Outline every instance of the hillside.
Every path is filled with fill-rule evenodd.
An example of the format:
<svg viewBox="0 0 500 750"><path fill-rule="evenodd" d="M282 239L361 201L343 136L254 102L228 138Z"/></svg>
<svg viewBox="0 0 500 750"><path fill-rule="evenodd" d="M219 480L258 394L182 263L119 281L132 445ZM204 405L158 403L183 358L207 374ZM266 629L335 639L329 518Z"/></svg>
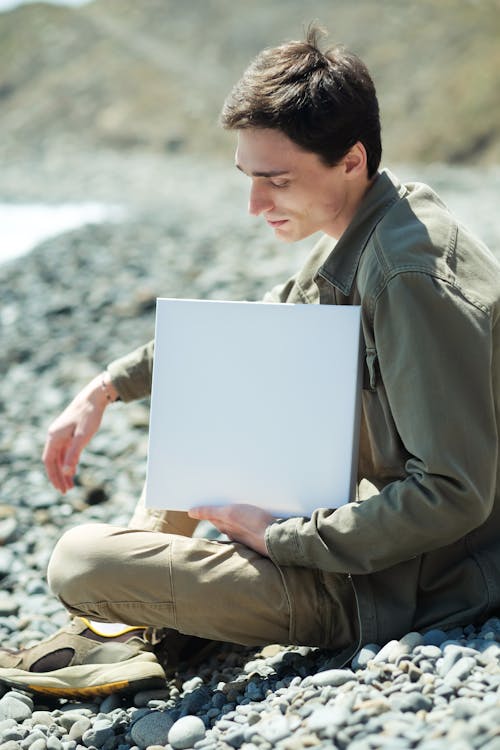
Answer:
<svg viewBox="0 0 500 750"><path fill-rule="evenodd" d="M257 0L235 3L230 0L142 0L98 0L79 9L33 4L0 15L0 153L4 156L75 148L81 146L193 153L229 151L233 142L215 126L224 96L252 56L262 47L302 35L302 29L311 19L318 19L329 29L331 42L341 42L361 54L373 72L381 102L386 159L401 161L445 161L451 163L500 163L500 97L497 78L500 65L500 0L421 0L407 4L399 0L316 0L285 0L273 3Z"/></svg>

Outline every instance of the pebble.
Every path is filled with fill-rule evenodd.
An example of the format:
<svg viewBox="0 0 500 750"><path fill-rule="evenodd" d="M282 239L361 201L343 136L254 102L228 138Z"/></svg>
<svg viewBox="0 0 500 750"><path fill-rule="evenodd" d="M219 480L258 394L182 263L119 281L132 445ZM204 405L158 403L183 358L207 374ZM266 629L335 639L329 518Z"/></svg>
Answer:
<svg viewBox="0 0 500 750"><path fill-rule="evenodd" d="M165 712L154 711L147 714L134 723L131 729L131 737L135 744L142 750L151 745L166 745L168 734L174 722L171 716Z"/></svg>
<svg viewBox="0 0 500 750"><path fill-rule="evenodd" d="M82 741L83 736L85 732L89 730L91 726L91 721L86 717L82 717L73 723L68 733L68 737L70 740L74 740L78 742Z"/></svg>
<svg viewBox="0 0 500 750"><path fill-rule="evenodd" d="M106 719L99 720L96 720L91 727L82 734L82 743L87 747L92 747L101 748L110 740L114 737L113 723Z"/></svg>
<svg viewBox="0 0 500 750"><path fill-rule="evenodd" d="M205 737L206 729L202 720L196 716L186 716L179 719L173 724L168 733L168 742L174 750L186 750Z"/></svg>
<svg viewBox="0 0 500 750"><path fill-rule="evenodd" d="M8 693L0 699L0 719L13 719L16 721L21 722L31 717L32 713L32 708L23 700L18 697L15 697L12 693Z"/></svg>
<svg viewBox="0 0 500 750"><path fill-rule="evenodd" d="M351 670L339 669L332 669L326 671L320 672L305 679L304 681L304 685L325 686L331 686L338 687L351 680L355 677Z"/></svg>
<svg viewBox="0 0 500 750"><path fill-rule="evenodd" d="M380 650L380 646L376 644L368 644L361 648L352 661L352 669L356 670L365 668L368 664Z"/></svg>

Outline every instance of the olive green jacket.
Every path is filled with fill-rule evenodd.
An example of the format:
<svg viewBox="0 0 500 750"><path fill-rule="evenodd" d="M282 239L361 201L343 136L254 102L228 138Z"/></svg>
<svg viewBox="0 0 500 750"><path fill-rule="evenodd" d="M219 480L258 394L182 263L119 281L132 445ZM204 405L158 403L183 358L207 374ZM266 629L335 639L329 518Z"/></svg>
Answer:
<svg viewBox="0 0 500 750"><path fill-rule="evenodd" d="M436 195L423 184L400 185L388 171L380 173L339 242L324 236L298 274L266 296L265 301L361 305L364 342L364 374L358 478L367 478L380 491L367 499L351 502L337 509L317 509L310 518L290 518L271 524L265 537L270 556L280 567L299 566L317 569L328 589L329 574L343 574L352 581L358 606L361 643L387 641L413 629L446 628L483 618L500 606L500 490L498 453L500 416L500 266L491 253L454 218ZM112 379L123 400L142 397L150 391L153 342L109 366ZM328 394L324 393L312 406L317 413L323 407L328 414ZM322 340L305 356L316 356L321 367L321 348L331 344Z"/></svg>

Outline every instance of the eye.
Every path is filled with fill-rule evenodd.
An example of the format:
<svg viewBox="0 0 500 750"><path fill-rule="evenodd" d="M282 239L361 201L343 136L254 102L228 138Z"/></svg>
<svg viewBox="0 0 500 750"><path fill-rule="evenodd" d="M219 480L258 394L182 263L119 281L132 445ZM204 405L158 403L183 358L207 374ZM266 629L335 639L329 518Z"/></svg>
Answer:
<svg viewBox="0 0 500 750"><path fill-rule="evenodd" d="M289 186L290 182L288 179L284 179L277 180L275 179L270 181L273 186L277 188L285 188Z"/></svg>

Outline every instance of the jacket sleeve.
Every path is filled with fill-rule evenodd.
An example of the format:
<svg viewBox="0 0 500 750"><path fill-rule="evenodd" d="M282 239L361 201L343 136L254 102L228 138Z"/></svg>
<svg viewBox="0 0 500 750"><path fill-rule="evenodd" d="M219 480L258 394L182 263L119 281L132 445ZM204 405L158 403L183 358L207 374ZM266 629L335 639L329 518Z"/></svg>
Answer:
<svg viewBox="0 0 500 750"><path fill-rule="evenodd" d="M498 439L492 377L493 343L491 314L485 307L463 296L459 289L426 273L406 272L392 278L375 301L373 324L381 385L385 390L396 428L407 455L404 477L385 486L380 493L362 502L349 503L335 510L318 508L310 518L293 518L273 523L267 530L266 541L271 558L278 564L311 567L341 573L364 574L383 569L426 552L451 544L482 523L491 511L495 493L498 452Z"/></svg>
<svg viewBox="0 0 500 750"><path fill-rule="evenodd" d="M154 341L152 340L128 354L110 363L107 368L112 382L116 389L122 401L126 402L147 397L151 392L154 346Z"/></svg>

